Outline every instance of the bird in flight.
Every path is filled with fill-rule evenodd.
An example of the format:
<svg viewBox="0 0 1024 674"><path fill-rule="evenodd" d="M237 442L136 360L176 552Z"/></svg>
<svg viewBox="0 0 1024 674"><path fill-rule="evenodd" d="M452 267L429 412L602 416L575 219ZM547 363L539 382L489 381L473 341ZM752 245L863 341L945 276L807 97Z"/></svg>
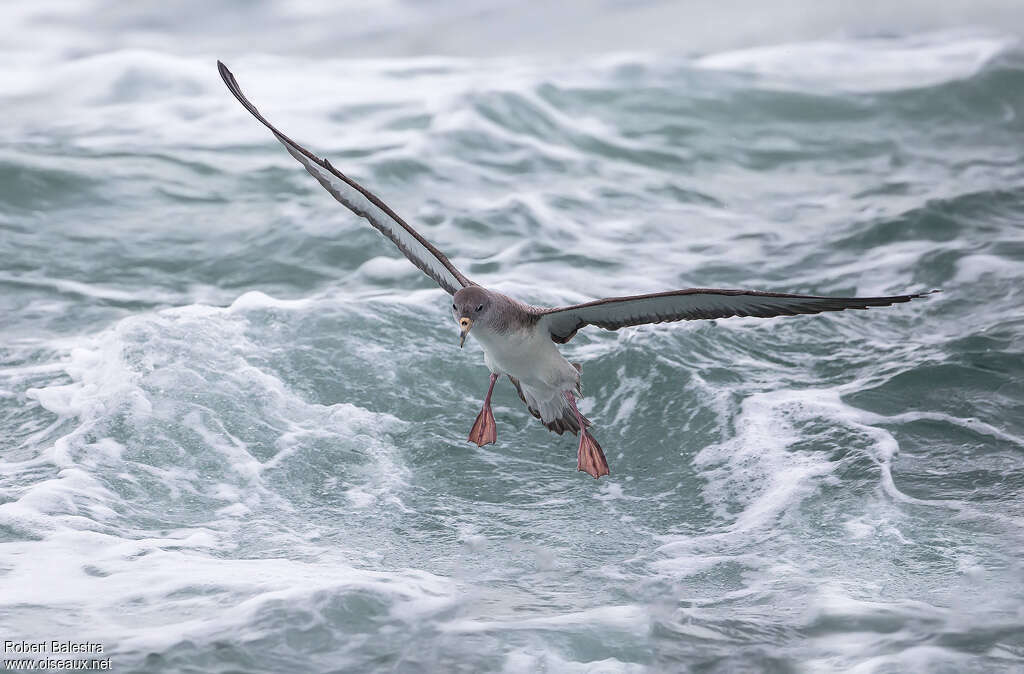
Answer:
<svg viewBox="0 0 1024 674"><path fill-rule="evenodd" d="M491 379L482 407L471 429L468 440L482 446L496 442L496 425L491 409L492 390L502 373L507 376L530 412L552 432L579 434L577 469L597 478L610 472L603 450L589 429L592 424L576 407L580 391L580 366L566 360L555 345L567 343L581 328L591 325L610 330L650 323L746 316L763 318L883 306L906 302L931 293L876 297L828 297L747 290L693 288L631 296L607 298L571 306L544 308L531 306L472 282L453 265L450 260L374 194L278 130L248 101L231 71L218 60L219 73L233 96L282 143L287 150L335 199L387 237L416 266L453 297L452 312L459 329L459 346L463 346L470 333L481 344Z"/></svg>

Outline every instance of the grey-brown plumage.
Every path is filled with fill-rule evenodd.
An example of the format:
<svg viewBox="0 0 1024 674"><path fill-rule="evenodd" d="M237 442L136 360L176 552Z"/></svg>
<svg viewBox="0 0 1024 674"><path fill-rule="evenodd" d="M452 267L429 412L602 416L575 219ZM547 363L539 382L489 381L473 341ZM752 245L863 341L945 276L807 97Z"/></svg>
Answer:
<svg viewBox="0 0 1024 674"><path fill-rule="evenodd" d="M592 325L609 330L642 324L739 316L771 317L877 307L910 301L930 293L919 293L880 297L826 297L746 290L693 288L641 295L610 298L559 308L533 307L475 284L459 271L444 254L425 239L375 195L279 131L246 98L232 73L218 60L219 73L233 96L282 143L291 155L344 206L367 221L391 241L416 266L453 297L452 313L461 330L460 346L471 332L481 345L492 376L484 404L468 438L479 445L496 442L496 427L489 403L498 376L506 374L530 412L554 432L579 434L578 467L596 478L609 473L603 450L588 430L592 423L577 410L576 399L580 394L580 365L567 362L555 345L567 343L583 326Z"/></svg>

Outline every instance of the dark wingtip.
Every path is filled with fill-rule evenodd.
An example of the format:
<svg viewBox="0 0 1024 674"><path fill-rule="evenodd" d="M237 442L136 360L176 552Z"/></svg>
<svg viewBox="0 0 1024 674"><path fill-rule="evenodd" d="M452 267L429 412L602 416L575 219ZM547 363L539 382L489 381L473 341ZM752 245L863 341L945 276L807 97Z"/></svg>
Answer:
<svg viewBox="0 0 1024 674"><path fill-rule="evenodd" d="M217 63L219 73L223 81L230 92L239 102L249 112L276 135L288 143L297 147L301 147L282 134L262 116L258 110L247 98L242 92L239 84L233 74L222 61L218 60Z"/></svg>
<svg viewBox="0 0 1024 674"><path fill-rule="evenodd" d="M237 83L232 73L222 61L217 60L218 71L223 81L230 91L234 93L237 88Z"/></svg>
<svg viewBox="0 0 1024 674"><path fill-rule="evenodd" d="M934 294L937 294L943 292L939 289L933 289L931 290L912 294L905 296L905 299L901 300L907 302L916 299L926 298Z"/></svg>

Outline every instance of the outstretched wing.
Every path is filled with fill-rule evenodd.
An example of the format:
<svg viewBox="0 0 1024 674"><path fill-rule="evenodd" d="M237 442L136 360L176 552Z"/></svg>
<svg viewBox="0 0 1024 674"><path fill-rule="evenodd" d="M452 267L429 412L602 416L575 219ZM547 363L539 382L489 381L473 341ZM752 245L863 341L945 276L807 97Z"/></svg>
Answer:
<svg viewBox="0 0 1024 674"><path fill-rule="evenodd" d="M393 242L415 266L424 272L449 293L453 294L461 288L472 284L448 259L445 255L425 239L375 195L333 167L328 160L319 158L274 127L243 94L234 76L222 62L218 61L218 69L223 80L232 94L254 117L267 127L286 148L291 155L341 203L357 215L363 218Z"/></svg>
<svg viewBox="0 0 1024 674"><path fill-rule="evenodd" d="M673 291L618 298L608 298L572 306L540 310L539 326L549 330L552 340L558 343L567 343L583 326L592 325L609 330L616 330L623 327L651 323L746 316L766 318L786 315L809 314L850 309L864 309L906 302L931 293L878 297L843 298L727 289L684 289Z"/></svg>

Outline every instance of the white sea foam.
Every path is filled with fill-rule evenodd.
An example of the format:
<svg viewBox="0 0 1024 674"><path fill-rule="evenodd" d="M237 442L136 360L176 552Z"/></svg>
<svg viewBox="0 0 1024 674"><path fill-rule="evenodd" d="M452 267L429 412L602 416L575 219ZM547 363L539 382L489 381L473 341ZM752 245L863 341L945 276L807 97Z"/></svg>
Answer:
<svg viewBox="0 0 1024 674"><path fill-rule="evenodd" d="M953 280L955 283L963 285L980 282L986 275L1004 279L1017 278L1024 272L1024 263L1000 256L982 253L962 256L957 262L957 273Z"/></svg>
<svg viewBox="0 0 1024 674"><path fill-rule="evenodd" d="M550 616L527 618L512 618L501 620L465 620L449 622L444 626L444 630L461 633L484 632L498 630L531 630L580 625L605 627L635 633L645 633L649 627L647 623L647 613L643 607L635 606L606 606L573 613L562 613Z"/></svg>
<svg viewBox="0 0 1024 674"><path fill-rule="evenodd" d="M704 492L724 517L729 505L738 502L744 509L732 519L730 527L734 532L748 532L752 529L773 525L776 518L787 509L798 505L802 498L814 490L816 481L833 470L831 462L813 454L793 452L788 449L802 437L793 424L820 414L821 391L804 391L780 390L751 395L743 402L738 416L734 422L736 434L724 443L705 448L695 458L696 465L703 468L710 481Z"/></svg>
<svg viewBox="0 0 1024 674"><path fill-rule="evenodd" d="M231 312L244 312L253 310L268 309L301 310L310 307L312 303L310 299L290 300L284 300L272 297L260 291L249 291L238 297L228 308Z"/></svg>
<svg viewBox="0 0 1024 674"><path fill-rule="evenodd" d="M628 674L651 671L648 667L637 663L626 662L613 658L583 662L567 659L547 649L513 649L506 656L502 671L511 674L529 671L551 671L586 674Z"/></svg>
<svg viewBox="0 0 1024 674"><path fill-rule="evenodd" d="M828 89L864 92L899 90L931 86L972 76L995 56L1016 44L1016 39L1006 36L975 36L952 33L939 33L909 38L871 39L800 43L752 48L709 55L698 60L697 65L705 68L751 72L776 78L771 82L781 84L788 80L801 86L813 82Z"/></svg>
<svg viewBox="0 0 1024 674"><path fill-rule="evenodd" d="M287 516L291 506L265 484L264 473L285 469L311 439L318 436L348 444L355 438L379 460L379 480L372 470L352 479L346 490L355 507L399 505L404 473L383 435L403 425L398 419L344 403L328 406L306 403L274 375L250 365L246 358L259 350L245 338L249 317L268 311L293 313L321 310L314 301L281 301L261 293L248 293L227 308L190 306L133 316L92 337L62 340L56 345L65 355L60 367L72 382L29 389L27 397L71 426L35 459L4 464L8 474L25 474L26 484L0 503L0 526L37 540L4 543L8 552L0 579L0 594L8 607L46 602L76 626L75 638L99 640L121 653L167 649L180 642L204 643L253 629L258 616L283 603L298 611L315 608L328 597L375 595L403 620L414 621L453 600L454 592L446 580L420 572L377 572L358 569L339 557L315 563L284 559L227 559L217 556L238 546L237 531L259 526L269 512ZM266 417L258 421L283 425L278 452L268 459L258 459L250 446L215 417L208 416L202 391L188 388L213 376L230 385L244 385ZM139 489L154 478L159 486L153 500L165 489L173 500L212 498L218 504L206 524L139 537L129 512L146 510L143 502L130 507L112 484L130 484ZM197 435L200 447L178 446L179 465L165 464L166 457L145 458L149 448L107 435L118 417L141 433L164 443L159 434L179 423ZM197 461L228 466L211 485ZM40 480L29 476L46 464L54 466L52 477ZM135 606L127 623L119 609L126 601ZM25 618L16 631L30 636L31 627Z"/></svg>
<svg viewBox="0 0 1024 674"><path fill-rule="evenodd" d="M316 433L328 437L364 437L377 445L385 479L379 484L353 485L354 495L372 493L387 499L401 484L403 471L389 456L390 449L373 436L401 426L401 422L390 415L373 413L345 402L330 406L309 404L293 393L279 378L250 364L245 355L253 349L246 338L247 314L267 310L301 312L313 306L311 301L281 301L256 292L246 294L228 308L189 306L131 317L93 337L57 342L67 354L60 367L73 381L28 389L25 396L62 420L73 420L72 429L34 459L6 464L10 471L33 470L43 461L61 471L54 478L24 487L16 499L0 505L5 520L16 527L27 511L45 515L78 515L84 508L103 522L117 518L109 506L120 499L89 473L127 462L131 472L156 475L170 490L203 491L199 474L187 469L149 464L137 456L147 448L135 446L129 453L122 440L102 436L119 417L142 433L157 431L166 424L179 424L196 434L207 451L218 455L248 490L262 491L262 473L280 467ZM267 415L283 426L277 452L267 460L254 457L249 446L218 419L208 416L208 402L188 409L189 387L210 377L223 378L231 386L246 386ZM221 483L213 492L219 499L232 501L220 511L235 517L253 504L244 503L238 485ZM46 518L28 517L38 527Z"/></svg>
<svg viewBox="0 0 1024 674"><path fill-rule="evenodd" d="M13 605L38 602L42 596L80 626L75 639L89 638L110 644L117 643L117 651L162 651L185 641L207 644L243 631L255 637L261 629L254 618L269 608L284 604L298 611L315 610L327 598L377 594L408 622L437 610L453 600L455 590L447 580L414 570L401 574L359 570L336 558L315 564L283 559L224 560L205 553L216 546L214 537L193 531L160 539L126 540L100 534L69 529L51 534L45 542L9 544L13 563L0 579L4 600ZM135 606L129 618L117 608L127 602Z"/></svg>

